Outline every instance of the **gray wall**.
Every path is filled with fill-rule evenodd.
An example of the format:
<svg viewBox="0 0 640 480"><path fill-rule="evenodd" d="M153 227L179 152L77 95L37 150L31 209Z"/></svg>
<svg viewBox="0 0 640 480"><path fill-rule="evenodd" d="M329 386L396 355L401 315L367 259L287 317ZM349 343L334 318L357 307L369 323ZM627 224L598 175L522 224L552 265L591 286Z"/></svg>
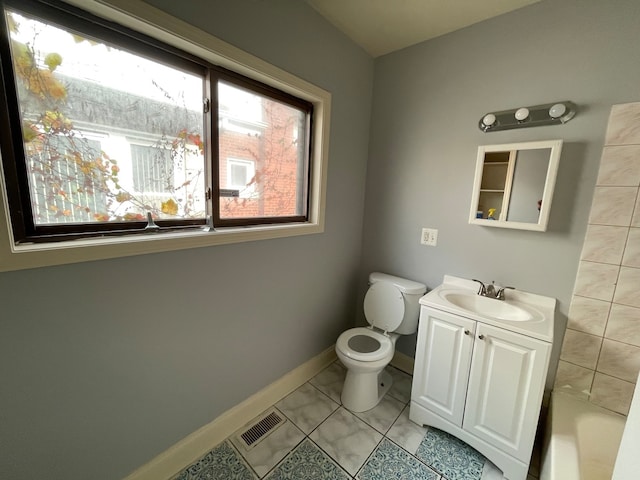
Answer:
<svg viewBox="0 0 640 480"><path fill-rule="evenodd" d="M633 101L640 97L640 28L640 3L636 0L548 0L439 38L378 58L376 64L363 248L362 273L377 269L425 282L431 289L441 283L444 274L491 280L559 299L559 304L552 372L556 364L583 241L611 104ZM483 227L467 224L478 145L563 138L564 144L548 231L544 233ZM571 99L580 109L576 117L566 125L482 133L476 123L487 112ZM419 245L421 226L439 229L437 248ZM413 357L416 342L414 336L400 340L397 349Z"/></svg>
<svg viewBox="0 0 640 480"><path fill-rule="evenodd" d="M335 343L338 334L353 323L358 287L367 280L359 275L367 153L374 61L298 0L262 2L252 0L188 1L157 1L153 3L223 39L333 93L326 227L324 234L141 256L0 274L0 479L119 479L236 404Z"/></svg>

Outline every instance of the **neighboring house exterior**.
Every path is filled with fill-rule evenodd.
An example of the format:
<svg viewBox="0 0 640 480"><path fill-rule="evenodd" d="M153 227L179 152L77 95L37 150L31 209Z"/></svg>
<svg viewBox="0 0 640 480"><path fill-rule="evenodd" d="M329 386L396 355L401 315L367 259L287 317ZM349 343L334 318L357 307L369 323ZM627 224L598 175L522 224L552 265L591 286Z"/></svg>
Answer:
<svg viewBox="0 0 640 480"><path fill-rule="evenodd" d="M32 200L38 223L89 222L99 218L95 215L122 215L127 212L140 218L146 214L145 209L154 213L163 211L163 203L172 199L178 207L174 214L190 218L202 218L206 215L205 198L207 168L202 148L193 138L203 139L203 114L199 112L117 90L89 81L68 77L56 76L68 91L63 113L73 124L72 135L46 135L46 147L29 153ZM299 128L305 128L292 118L287 106L250 93L234 90L219 107L219 173L221 194L220 205L221 217L235 218L292 215L296 212L296 193L304 181L305 172L300 172L297 159L303 145L297 145ZM99 176L83 174L82 162L73 160L80 155L84 162L105 157L117 164L117 181L104 183ZM58 179L51 186L40 177L43 155L60 157L56 165ZM34 122L42 113L33 108L25 117Z"/></svg>

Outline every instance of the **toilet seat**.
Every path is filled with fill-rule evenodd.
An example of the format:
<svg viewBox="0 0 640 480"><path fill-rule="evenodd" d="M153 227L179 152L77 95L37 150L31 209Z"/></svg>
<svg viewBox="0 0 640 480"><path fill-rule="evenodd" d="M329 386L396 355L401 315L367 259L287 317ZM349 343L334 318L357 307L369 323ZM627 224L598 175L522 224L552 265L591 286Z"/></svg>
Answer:
<svg viewBox="0 0 640 480"><path fill-rule="evenodd" d="M368 362L372 362L381 360L388 356L393 356L394 346L391 340L388 336L366 327L356 327L343 332L339 337L336 343L336 348L346 356L357 361Z"/></svg>
<svg viewBox="0 0 640 480"><path fill-rule="evenodd" d="M395 331L401 324L404 318L405 312L405 305L404 298L401 291L394 284L383 282L372 284L365 295L364 304L364 314L369 324L385 332Z"/></svg>

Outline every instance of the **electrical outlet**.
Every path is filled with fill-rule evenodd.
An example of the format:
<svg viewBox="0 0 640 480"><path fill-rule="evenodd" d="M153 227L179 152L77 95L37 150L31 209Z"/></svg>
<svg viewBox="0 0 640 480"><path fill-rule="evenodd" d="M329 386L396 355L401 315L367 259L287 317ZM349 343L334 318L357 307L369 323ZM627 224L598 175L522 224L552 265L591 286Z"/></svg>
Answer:
<svg viewBox="0 0 640 480"><path fill-rule="evenodd" d="M438 229L422 228L421 237L421 244L431 246L436 246L437 244Z"/></svg>

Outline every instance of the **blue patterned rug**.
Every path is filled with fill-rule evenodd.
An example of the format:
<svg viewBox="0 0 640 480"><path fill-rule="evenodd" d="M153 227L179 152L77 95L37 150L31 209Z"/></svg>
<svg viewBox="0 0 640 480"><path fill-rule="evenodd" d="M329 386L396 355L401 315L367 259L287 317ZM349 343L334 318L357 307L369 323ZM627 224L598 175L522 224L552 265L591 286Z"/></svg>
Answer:
<svg viewBox="0 0 640 480"><path fill-rule="evenodd" d="M240 456L230 444L229 442L225 441L210 452L197 462L181 472L174 480L256 480L258 479Z"/></svg>
<svg viewBox="0 0 640 480"><path fill-rule="evenodd" d="M477 451L452 435L434 428L430 426L415 455L450 480L480 480L486 459Z"/></svg>
<svg viewBox="0 0 640 480"><path fill-rule="evenodd" d="M440 480L440 475L433 471L428 467L413 457L407 452L390 441L385 438L378 446L356 477L359 480Z"/></svg>
<svg viewBox="0 0 640 480"><path fill-rule="evenodd" d="M348 480L350 477L331 459L318 447L310 439L305 439L280 463L272 473L267 476L265 480Z"/></svg>

